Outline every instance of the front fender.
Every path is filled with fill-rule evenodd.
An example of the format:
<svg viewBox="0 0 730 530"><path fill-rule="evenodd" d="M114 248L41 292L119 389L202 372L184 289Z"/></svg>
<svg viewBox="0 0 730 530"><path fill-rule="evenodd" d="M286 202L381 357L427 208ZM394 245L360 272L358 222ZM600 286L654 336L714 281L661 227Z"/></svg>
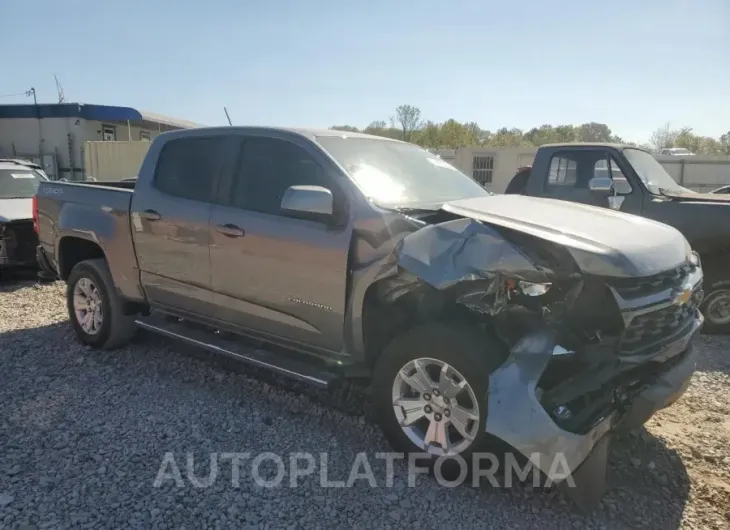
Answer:
<svg viewBox="0 0 730 530"><path fill-rule="evenodd" d="M464 218L425 227L404 237L395 248L396 262L400 267L439 290L446 289L458 283L473 280L490 280L498 276L505 276L518 280L536 283L550 282L551 271L538 267L530 258L508 241L494 228L471 219Z"/></svg>

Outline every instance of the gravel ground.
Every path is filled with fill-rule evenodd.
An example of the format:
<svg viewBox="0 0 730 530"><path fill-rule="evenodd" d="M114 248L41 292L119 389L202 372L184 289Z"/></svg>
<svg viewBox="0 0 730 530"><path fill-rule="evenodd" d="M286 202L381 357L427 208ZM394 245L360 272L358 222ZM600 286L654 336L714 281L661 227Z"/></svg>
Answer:
<svg viewBox="0 0 730 530"><path fill-rule="evenodd" d="M673 407L658 414L643 430L615 441L611 451L609 490L598 509L586 517L556 491L461 486L445 490L432 478L419 475L416 488L406 485L406 464L396 462L394 487L384 487L384 464L373 455L389 449L378 428L365 417L339 411L229 365L171 341L142 333L130 346L111 352L89 351L74 341L67 321L62 283L39 286L27 281L0 284L0 527L5 528L326 528L476 528L729 528L730 520L730 338L700 338L701 365L687 394ZM244 462L238 488L233 486L230 461L220 460L219 475L210 487L196 487L186 474L186 454L191 453L199 480L206 478L209 453L271 452L282 455L298 451L316 456L316 473L299 479L299 487L290 488L288 475L280 487L262 488L250 476L251 465ZM327 473L329 480L347 480L358 452L366 452L379 487L359 479L352 488L321 488L319 452L328 452ZM167 452L183 474L180 487L170 478L154 486ZM270 478L276 468L270 462L260 467L263 478Z"/></svg>

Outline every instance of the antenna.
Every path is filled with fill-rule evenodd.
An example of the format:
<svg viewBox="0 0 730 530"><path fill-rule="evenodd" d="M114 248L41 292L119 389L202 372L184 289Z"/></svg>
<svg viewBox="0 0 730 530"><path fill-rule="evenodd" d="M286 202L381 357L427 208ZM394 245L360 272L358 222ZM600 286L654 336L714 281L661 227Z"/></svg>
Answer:
<svg viewBox="0 0 730 530"><path fill-rule="evenodd" d="M64 102L65 100L63 89L56 75L54 73L54 77L56 85L58 97L58 102L59 104Z"/></svg>
<svg viewBox="0 0 730 530"><path fill-rule="evenodd" d="M224 107L224 111L228 121L230 127L231 125L232 127L232 123L230 117L226 108L227 107Z"/></svg>

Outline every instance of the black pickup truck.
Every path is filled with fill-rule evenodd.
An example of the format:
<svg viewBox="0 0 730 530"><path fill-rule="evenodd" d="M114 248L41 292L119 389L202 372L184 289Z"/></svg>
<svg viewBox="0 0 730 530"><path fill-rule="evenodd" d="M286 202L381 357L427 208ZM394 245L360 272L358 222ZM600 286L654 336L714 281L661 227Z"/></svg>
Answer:
<svg viewBox="0 0 730 530"><path fill-rule="evenodd" d="M521 168L507 187L506 193L557 199L614 209L662 222L678 229L700 255L705 276L705 296L701 309L706 319L705 332L730 333L730 196L722 194L705 194L697 193L677 184L650 152L627 145L592 143L588 144L545 144L538 149L533 166Z"/></svg>

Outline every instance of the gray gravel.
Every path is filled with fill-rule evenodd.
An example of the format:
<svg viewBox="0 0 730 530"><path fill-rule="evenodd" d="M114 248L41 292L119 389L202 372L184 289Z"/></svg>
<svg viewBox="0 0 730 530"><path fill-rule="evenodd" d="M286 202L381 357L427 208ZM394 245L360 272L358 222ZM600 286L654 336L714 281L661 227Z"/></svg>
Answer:
<svg viewBox="0 0 730 530"><path fill-rule="evenodd" d="M705 528L730 528L730 429L727 420L730 407L730 339L701 339L702 366L688 394L674 408L659 414L646 429L615 442L610 467L610 489L599 509L585 517L555 491L461 487L445 490L432 478L420 476L415 488L407 487L404 464L396 462L393 488L382 487L386 471L374 454L390 449L376 426L364 417L323 406L310 398L288 390L171 341L142 333L131 346L105 353L85 349L73 340L60 283L38 286L29 281L0 285L0 527L5 528L393 528ZM221 464L217 478L210 487L195 488L186 477L186 454L192 453L199 478L206 476L209 453L271 452L285 456L298 450L318 457L316 474L299 479L299 486L267 488L258 486L250 476L250 460L243 465L238 488L233 486L230 461ZM347 480L358 452L366 452L379 486L372 488L362 479L351 488L320 488L319 453L327 451L329 480ZM166 453L171 453L183 476L182 487L167 479L160 488L153 486ZM264 464L261 475L271 477L275 467Z"/></svg>

